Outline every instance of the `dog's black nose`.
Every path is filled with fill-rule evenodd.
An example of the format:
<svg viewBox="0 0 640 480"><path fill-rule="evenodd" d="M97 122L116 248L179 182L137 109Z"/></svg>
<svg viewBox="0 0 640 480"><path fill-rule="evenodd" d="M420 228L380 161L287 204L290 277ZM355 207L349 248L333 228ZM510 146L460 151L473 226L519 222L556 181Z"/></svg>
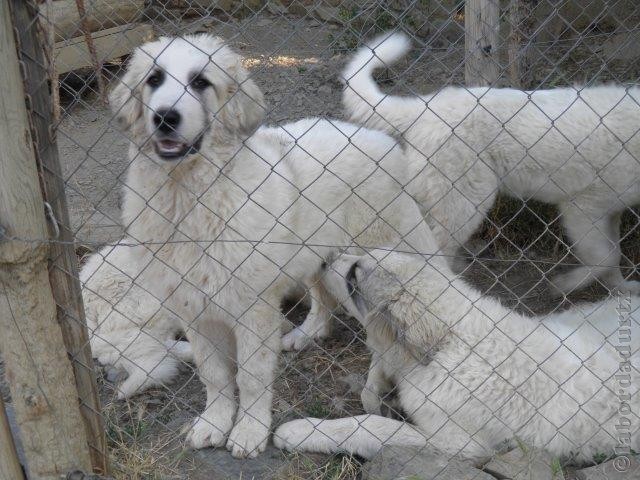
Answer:
<svg viewBox="0 0 640 480"><path fill-rule="evenodd" d="M164 133L169 133L174 132L177 128L181 120L181 116L180 113L173 109L160 109L155 112L153 119L154 123L158 130Z"/></svg>

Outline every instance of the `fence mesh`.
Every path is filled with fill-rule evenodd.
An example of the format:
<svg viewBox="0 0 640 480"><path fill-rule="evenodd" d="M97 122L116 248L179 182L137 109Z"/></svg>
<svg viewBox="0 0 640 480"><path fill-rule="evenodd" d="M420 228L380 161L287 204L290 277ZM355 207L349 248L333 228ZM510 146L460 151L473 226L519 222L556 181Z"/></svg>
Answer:
<svg viewBox="0 0 640 480"><path fill-rule="evenodd" d="M638 305L640 139L639 66L640 8L635 1L485 0L396 0L392 1L222 0L41 1L37 28L52 63L46 66L57 106L54 123L74 238L83 295L114 478L153 478L516 478L535 470L551 478L585 478L591 466L612 479L615 471L638 476L640 335ZM380 33L403 31L412 46L406 57L394 58L404 41L396 36L389 51L379 48ZM383 93L378 97L368 80L372 74ZM370 73L372 64L394 60ZM276 428L276 446L266 438Z"/></svg>

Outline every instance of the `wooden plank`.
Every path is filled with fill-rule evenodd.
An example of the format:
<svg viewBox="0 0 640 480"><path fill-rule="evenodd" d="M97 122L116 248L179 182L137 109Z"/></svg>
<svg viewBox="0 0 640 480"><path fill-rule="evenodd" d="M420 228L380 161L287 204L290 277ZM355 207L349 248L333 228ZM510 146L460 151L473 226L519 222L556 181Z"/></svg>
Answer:
<svg viewBox="0 0 640 480"><path fill-rule="evenodd" d="M92 36L97 53L99 65L128 54L135 48L153 37L153 30L151 25L142 24L138 25L124 25L93 33ZM79 36L70 40L56 43L54 53L56 71L60 74L86 67L93 67L92 59L83 36Z"/></svg>
<svg viewBox="0 0 640 480"><path fill-rule="evenodd" d="M23 443L29 478L58 480L72 469L90 470L91 462L85 429L80 412L72 367L67 355L57 317L56 306L52 293L47 269L49 247L43 200L40 188L34 141L25 100L25 93L14 33L14 26L20 35L24 34L12 19L12 14L19 14L28 4L22 0L0 0L0 81L4 92L0 99L0 217L5 234L13 238L0 243L0 346L17 421ZM47 88L46 76L34 79ZM38 24L30 16L32 28Z"/></svg>
<svg viewBox="0 0 640 480"><path fill-rule="evenodd" d="M116 26L134 22L141 17L144 11L144 0L85 0L87 14L85 18L85 24L92 32L106 29ZM75 0L54 0L50 18L46 17L46 5L40 5L40 14L45 17L47 22L54 25L55 31L55 42L67 40L82 35L82 24Z"/></svg>
<svg viewBox="0 0 640 480"><path fill-rule="evenodd" d="M28 8L27 3L14 0L14 22L19 32L25 71L25 86L32 108L37 114L32 116L32 127L38 140L35 153L41 167L40 178L44 199L49 205L57 224L58 229L51 229L50 236L57 235L58 242L53 242L49 249L49 284L57 307L56 316L66 350L71 359L76 388L76 396L80 403L80 413L83 420L85 449L89 452L93 473L106 474L108 469L106 440L99 402L94 366L85 319L78 273L78 266L73 244L73 238L66 200L62 170L59 160L56 139L50 128L53 123L53 106L46 80L48 73L42 47L36 29L32 28L35 12Z"/></svg>
<svg viewBox="0 0 640 480"><path fill-rule="evenodd" d="M500 72L499 61L499 0L465 0L465 46L466 50L465 63L465 81L467 86L487 86L495 84Z"/></svg>
<svg viewBox="0 0 640 480"><path fill-rule="evenodd" d="M22 470L18 457L17 451L15 446L2 397L0 395L0 479L5 480L24 480L24 476Z"/></svg>

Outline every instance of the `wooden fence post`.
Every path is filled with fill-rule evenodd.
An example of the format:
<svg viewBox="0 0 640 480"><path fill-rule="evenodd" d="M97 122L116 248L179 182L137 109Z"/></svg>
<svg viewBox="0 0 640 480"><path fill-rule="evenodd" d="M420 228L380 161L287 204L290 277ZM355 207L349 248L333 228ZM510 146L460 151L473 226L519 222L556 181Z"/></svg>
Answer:
<svg viewBox="0 0 640 480"><path fill-rule="evenodd" d="M465 81L467 86L489 86L494 84L500 75L499 58L499 0L465 0Z"/></svg>
<svg viewBox="0 0 640 480"><path fill-rule="evenodd" d="M48 235L34 146L20 66L18 58L9 0L0 0L0 84L4 87L0 99L0 220L2 236L0 243L0 347L5 365L5 372L23 443L29 479L58 479L71 470L91 471L91 462L86 432L80 411L73 372L63 340L50 283L47 266L49 250Z"/></svg>
<svg viewBox="0 0 640 480"><path fill-rule="evenodd" d="M78 268L64 187L64 181L55 138L53 134L54 122L53 103L48 86L49 70L41 43L46 39L38 36L38 7L36 1L10 0L12 5L13 21L19 37L25 76L25 87L33 112L31 125L37 140L35 153L41 169L40 175L44 199L49 205L58 227L58 232L50 231L52 236L57 234L57 241L51 244L49 252L49 277L54 299L57 305L57 319L61 329L66 349L71 358L80 404L80 412L84 422L91 455L92 472L107 475L108 468L106 438L97 390L95 372L89 342L79 280L77 276Z"/></svg>
<svg viewBox="0 0 640 480"><path fill-rule="evenodd" d="M511 86L517 88L531 88L532 76L531 67L533 62L533 58L531 45L534 19L533 18L533 11L538 0L510 0L508 17L510 25L510 29L508 49L509 73Z"/></svg>
<svg viewBox="0 0 640 480"><path fill-rule="evenodd" d="M2 397L0 394L0 479L5 480L24 480L23 474L7 417Z"/></svg>

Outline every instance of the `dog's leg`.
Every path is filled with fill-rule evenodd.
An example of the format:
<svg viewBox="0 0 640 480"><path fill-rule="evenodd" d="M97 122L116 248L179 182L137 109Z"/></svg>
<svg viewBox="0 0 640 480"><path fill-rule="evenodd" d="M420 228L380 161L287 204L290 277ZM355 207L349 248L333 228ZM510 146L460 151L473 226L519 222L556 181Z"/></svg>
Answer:
<svg viewBox="0 0 640 480"><path fill-rule="evenodd" d="M249 310L236 321L234 331L237 341L237 380L239 395L239 408L237 417L226 446L235 458L255 457L265 449L271 425L272 389L279 351L281 347L280 326L282 320L277 301L270 304L259 299Z"/></svg>
<svg viewBox="0 0 640 480"><path fill-rule="evenodd" d="M626 281L621 274L620 267L621 252L620 247L620 223L621 213L608 214L602 211L595 213L589 212L572 203L561 205L561 209L563 224L566 230L565 234L576 257L585 264L553 278L552 283L559 293L566 294L588 285L598 278L610 289L619 288L631 291L635 293L640 292L640 282Z"/></svg>
<svg viewBox="0 0 640 480"><path fill-rule="evenodd" d="M198 324L196 329L186 329L187 337L190 341L195 362L198 367L199 378L205 384L207 400L205 410L194 422L187 436L187 442L194 448L215 447L224 445L228 432L232 429L233 420L236 410L234 368L235 346L232 332L228 327L220 322L216 323L203 321Z"/></svg>
<svg viewBox="0 0 640 480"><path fill-rule="evenodd" d="M381 415L382 396L393 388L392 384L388 380L384 371L383 363L383 355L374 350L372 356L367 378L366 383L361 393L361 400L364 411L371 414Z"/></svg>
<svg viewBox="0 0 640 480"><path fill-rule="evenodd" d="M410 424L388 418L375 415L360 415L354 417L332 420L327 420L312 418L307 418L291 421L280 426L274 433L274 443L277 447L292 451L330 453L342 452L361 456L370 459L384 446L403 446L422 447L427 445L426 435Z"/></svg>
<svg viewBox="0 0 640 480"><path fill-rule="evenodd" d="M463 247L480 226L495 202L499 189L498 181L494 173L479 159L478 164L465 176L450 186L450 190L428 211L429 221L442 252L447 256L454 256L460 247Z"/></svg>
<svg viewBox="0 0 640 480"><path fill-rule="evenodd" d="M315 339L319 339L327 337L330 333L331 329L331 316L337 305L335 301L322 286L317 277L308 287L311 298L311 308L302 325L294 328L282 338L282 348L287 351L294 350L300 350L304 348Z"/></svg>

